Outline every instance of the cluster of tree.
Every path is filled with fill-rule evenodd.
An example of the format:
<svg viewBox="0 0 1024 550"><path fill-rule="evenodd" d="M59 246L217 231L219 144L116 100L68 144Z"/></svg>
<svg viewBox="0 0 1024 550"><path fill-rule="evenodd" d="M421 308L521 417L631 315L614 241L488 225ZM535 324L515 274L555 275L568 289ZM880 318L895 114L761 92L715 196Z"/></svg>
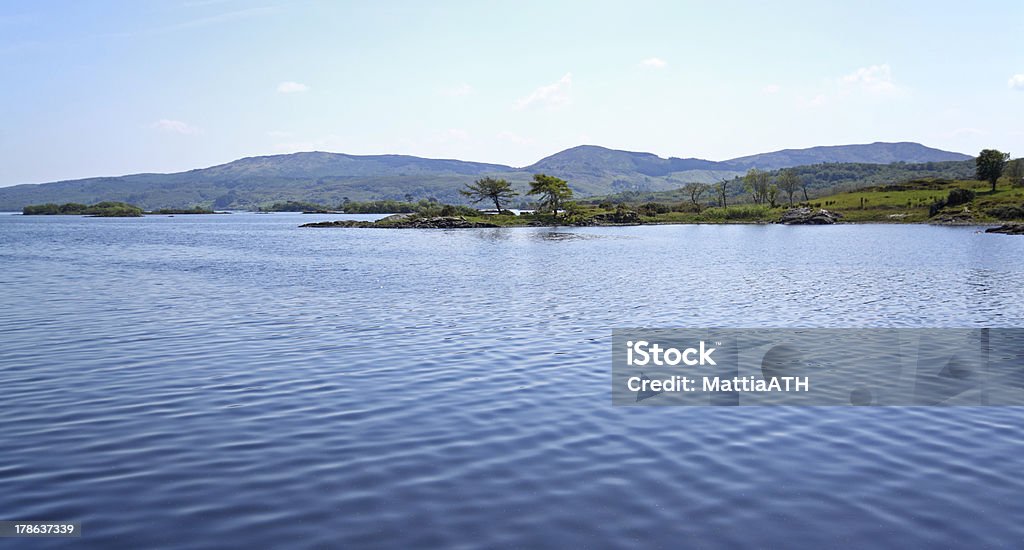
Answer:
<svg viewBox="0 0 1024 550"><path fill-rule="evenodd" d="M65 203L60 205L52 203L24 206L23 215L85 215L101 217L135 217L142 216L144 210L133 205L121 202L109 201L105 201L90 205L75 203Z"/></svg>
<svg viewBox="0 0 1024 550"><path fill-rule="evenodd" d="M613 203L674 202L684 201L692 203L691 193L697 193L699 208L715 205L725 207L732 203L752 202L755 190L764 205L771 205L771 184L776 186L775 195L776 203L786 203L807 202L816 196L860 189L871 186L931 178L941 178L951 180L973 179L975 174L973 161L945 161L947 162L874 164L862 163L822 163L764 172L770 178L766 185L761 176L751 178L751 184L757 184L755 189L751 189L746 176L723 180L713 184L697 185L689 184L674 190L653 192L633 189L603 197Z"/></svg>
<svg viewBox="0 0 1024 550"><path fill-rule="evenodd" d="M538 197L539 210L551 212L556 217L560 211L564 211L567 215L571 215L576 206L572 201L573 193L565 180L556 177L543 174L535 174L530 184L530 189L525 194ZM512 187L511 183L506 180L487 177L466 185L460 192L474 203L486 201L493 203L496 210L500 213L504 211L505 207L512 198L519 195Z"/></svg>
<svg viewBox="0 0 1024 550"><path fill-rule="evenodd" d="M436 204L436 201L423 200L418 203L409 201L384 200L370 201L346 201L339 206L339 210L349 214L406 213L412 213L417 211L417 207L423 205Z"/></svg>
<svg viewBox="0 0 1024 550"><path fill-rule="evenodd" d="M767 205L771 208L775 208L778 204L781 195L785 195L789 205L794 205L794 197L798 191L802 191L804 201L809 200L807 179L800 178L794 169L784 169L770 173L753 168L749 170L743 178L743 187L750 195L753 202L757 205ZM719 184L723 187L721 197L722 206L725 207L725 187L728 183L724 181Z"/></svg>

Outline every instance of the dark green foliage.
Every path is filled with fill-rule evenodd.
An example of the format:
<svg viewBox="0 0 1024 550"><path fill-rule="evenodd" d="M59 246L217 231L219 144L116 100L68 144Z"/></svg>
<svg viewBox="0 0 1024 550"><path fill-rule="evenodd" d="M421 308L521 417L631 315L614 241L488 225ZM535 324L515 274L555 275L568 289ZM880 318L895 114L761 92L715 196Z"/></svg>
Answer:
<svg viewBox="0 0 1024 550"><path fill-rule="evenodd" d="M481 214L477 209L463 205L450 205L427 199L416 202L408 202L387 200L379 201L360 202L350 201L342 204L339 208L347 214L364 214L368 213L379 214L414 213L425 217L448 216L477 216Z"/></svg>
<svg viewBox="0 0 1024 550"><path fill-rule="evenodd" d="M630 224L641 223L640 213L624 204L620 203L616 207L613 213L604 213L593 216L594 221L606 223L613 223Z"/></svg>
<svg viewBox="0 0 1024 550"><path fill-rule="evenodd" d="M88 205L77 203L66 203L61 205L58 209L60 214L82 214L88 209Z"/></svg>
<svg viewBox="0 0 1024 550"><path fill-rule="evenodd" d="M556 177L543 174L535 174L529 188L527 195L540 195L540 205L542 209L550 211L556 215L564 202L572 199L573 193L566 181Z"/></svg>
<svg viewBox="0 0 1024 550"><path fill-rule="evenodd" d="M296 212L325 211L330 209L319 204L309 202L295 201L287 201L275 203L267 207L260 207L258 211L265 212Z"/></svg>
<svg viewBox="0 0 1024 550"><path fill-rule="evenodd" d="M1002 176L1003 171L1009 159L1010 155L994 149L986 149L981 151L975 161L976 165L976 179L983 181L988 181L991 185L993 193L995 191L998 179Z"/></svg>
<svg viewBox="0 0 1024 550"><path fill-rule="evenodd" d="M418 205L414 203L390 200L361 202L353 201L345 202L338 208L348 214L381 213L412 213L416 211ZM422 204L431 204L425 200L419 202Z"/></svg>
<svg viewBox="0 0 1024 550"><path fill-rule="evenodd" d="M85 215L99 217L137 217L142 215L142 209L126 203L111 201L105 201L89 206L76 203L67 203L60 205L50 203L39 205L30 205L23 208L23 215Z"/></svg>
<svg viewBox="0 0 1024 550"><path fill-rule="evenodd" d="M62 214L59 205L52 203L47 203L45 204L25 206L22 211L23 215L53 215ZM72 214L72 212L62 212L65 214Z"/></svg>
<svg viewBox="0 0 1024 550"><path fill-rule="evenodd" d="M968 203L974 200L977 194L971 189L954 188L949 191L946 201L946 206L955 206Z"/></svg>
<svg viewBox="0 0 1024 550"><path fill-rule="evenodd" d="M990 216L999 220L1019 220L1024 219L1024 205L1020 206L1013 206L1007 205L1005 206L1000 206L987 210L986 213Z"/></svg>
<svg viewBox="0 0 1024 550"><path fill-rule="evenodd" d="M976 198L976 193L970 189L955 188L950 190L946 198L937 200L929 206L929 217L933 217L946 207L953 207L969 203Z"/></svg>
<svg viewBox="0 0 1024 550"><path fill-rule="evenodd" d="M654 216L658 214L664 214L672 211L672 208L667 204L663 203L649 202L641 205L636 209L642 216Z"/></svg>
<svg viewBox="0 0 1024 550"><path fill-rule="evenodd" d="M415 204L415 208L412 213L422 217L453 216L479 216L480 212L475 208L469 207L462 205L452 205L436 203L432 203L428 201L421 201Z"/></svg>

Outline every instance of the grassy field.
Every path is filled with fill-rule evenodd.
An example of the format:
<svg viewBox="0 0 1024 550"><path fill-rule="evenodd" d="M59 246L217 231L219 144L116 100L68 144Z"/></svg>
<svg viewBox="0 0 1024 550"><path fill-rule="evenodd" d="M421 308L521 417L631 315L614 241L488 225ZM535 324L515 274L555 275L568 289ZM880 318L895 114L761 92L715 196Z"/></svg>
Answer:
<svg viewBox="0 0 1024 550"><path fill-rule="evenodd" d="M905 183L879 186L829 196L814 200L812 205L841 213L846 221L895 222L924 222L952 215L968 215L974 220L980 222L993 222L1011 219L992 211L1000 207L1024 207L1024 187L1010 187L1009 182L1001 182L993 193L988 183L974 180L917 180ZM941 208L935 217L929 217L931 206L938 201L946 199L951 189L967 189L975 192L975 199L965 204Z"/></svg>
<svg viewBox="0 0 1024 550"><path fill-rule="evenodd" d="M920 223L945 220L952 216L982 223L1024 219L1024 187L1013 187L1006 181L1000 181L994 193L988 183L974 180L919 179L903 183L882 185L816 198L800 205L821 208L842 214L844 222ZM726 208L707 208L699 212L671 212L640 216L645 223L718 223L769 222L776 221L790 206L784 205L773 208L748 204L740 204ZM967 189L975 192L975 198L968 203L939 209L934 217L929 215L932 205L947 198L951 189ZM689 205L676 203L679 210L684 210ZM642 210L644 205L633 205Z"/></svg>

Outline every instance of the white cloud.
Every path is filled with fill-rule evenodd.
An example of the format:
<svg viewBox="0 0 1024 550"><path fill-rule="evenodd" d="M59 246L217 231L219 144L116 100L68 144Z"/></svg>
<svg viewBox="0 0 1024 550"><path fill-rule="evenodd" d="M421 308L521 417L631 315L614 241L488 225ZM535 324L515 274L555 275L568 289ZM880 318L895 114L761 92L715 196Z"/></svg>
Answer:
<svg viewBox="0 0 1024 550"><path fill-rule="evenodd" d="M640 63L641 66L648 68L660 69L665 67L669 64L664 60L656 57L652 57L642 60Z"/></svg>
<svg viewBox="0 0 1024 550"><path fill-rule="evenodd" d="M812 98L809 102L810 105L815 107L824 105L827 101L826 95L822 94L818 94Z"/></svg>
<svg viewBox="0 0 1024 550"><path fill-rule="evenodd" d="M557 109L571 103L572 73L566 73L563 77L556 82L551 84L539 87L530 94L522 98L518 99L515 103L515 107L520 110L540 105L550 110Z"/></svg>
<svg viewBox="0 0 1024 550"><path fill-rule="evenodd" d="M1012 89L1024 91L1024 73L1020 74L1017 74L1011 77L1008 82L1008 86Z"/></svg>
<svg viewBox="0 0 1024 550"><path fill-rule="evenodd" d="M277 91L280 93L299 93L308 91L309 87L306 85L301 83L290 81L285 81L280 83L277 87Z"/></svg>
<svg viewBox="0 0 1024 550"><path fill-rule="evenodd" d="M889 95L901 90L893 81L891 67L887 64L882 64L866 67L862 67L853 72L842 77L841 82L845 86L859 89L871 94L882 95Z"/></svg>
<svg viewBox="0 0 1024 550"><path fill-rule="evenodd" d="M468 84L462 83L460 85L445 89L441 91L442 94L451 97L460 97L469 95L474 93L475 89Z"/></svg>
<svg viewBox="0 0 1024 550"><path fill-rule="evenodd" d="M768 84L762 88L762 93L767 94L775 94L781 91L781 86L776 84Z"/></svg>
<svg viewBox="0 0 1024 550"><path fill-rule="evenodd" d="M191 135L201 133L200 129L182 121L167 119L162 119L151 124L151 127L161 131L186 135Z"/></svg>

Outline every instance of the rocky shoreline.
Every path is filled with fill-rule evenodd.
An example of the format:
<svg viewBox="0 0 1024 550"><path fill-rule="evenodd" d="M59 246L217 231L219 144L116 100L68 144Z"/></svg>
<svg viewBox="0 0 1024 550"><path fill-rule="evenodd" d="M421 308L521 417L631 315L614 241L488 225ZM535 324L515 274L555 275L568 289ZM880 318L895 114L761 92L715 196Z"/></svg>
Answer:
<svg viewBox="0 0 1024 550"><path fill-rule="evenodd" d="M1009 223L997 227L993 227L985 230L986 233L1004 234L1011 235L1024 235L1024 223Z"/></svg>
<svg viewBox="0 0 1024 550"><path fill-rule="evenodd" d="M311 222L298 226L305 228L360 228L415 229L453 229L519 227L574 227L678 224L682 222L654 221L643 222L638 216L628 217L611 214L600 214L587 219L570 222L554 223L532 220L524 223L512 224L501 224L472 220L462 216L442 216L422 217L415 214L394 214L375 221L344 220ZM779 219L772 221L726 221L718 224L771 224L794 225L829 225L845 223L850 224L877 224L886 222L842 222L842 214L823 209L813 209L804 207L787 210ZM944 215L925 222L936 225L991 225L968 218L964 215ZM1002 226L986 229L986 233L1024 234L1024 223L1006 223Z"/></svg>
<svg viewBox="0 0 1024 550"><path fill-rule="evenodd" d="M431 229L494 228L501 226L491 223L470 221L460 216L417 217L406 214L396 214L373 222L348 220L314 222L300 225L300 227L327 228L331 227L352 228L409 228L422 229L427 228Z"/></svg>
<svg viewBox="0 0 1024 550"><path fill-rule="evenodd" d="M829 225L837 223L842 216L841 214L823 209L815 211L810 208L804 207L799 208L793 208L785 212L777 222L786 225Z"/></svg>

